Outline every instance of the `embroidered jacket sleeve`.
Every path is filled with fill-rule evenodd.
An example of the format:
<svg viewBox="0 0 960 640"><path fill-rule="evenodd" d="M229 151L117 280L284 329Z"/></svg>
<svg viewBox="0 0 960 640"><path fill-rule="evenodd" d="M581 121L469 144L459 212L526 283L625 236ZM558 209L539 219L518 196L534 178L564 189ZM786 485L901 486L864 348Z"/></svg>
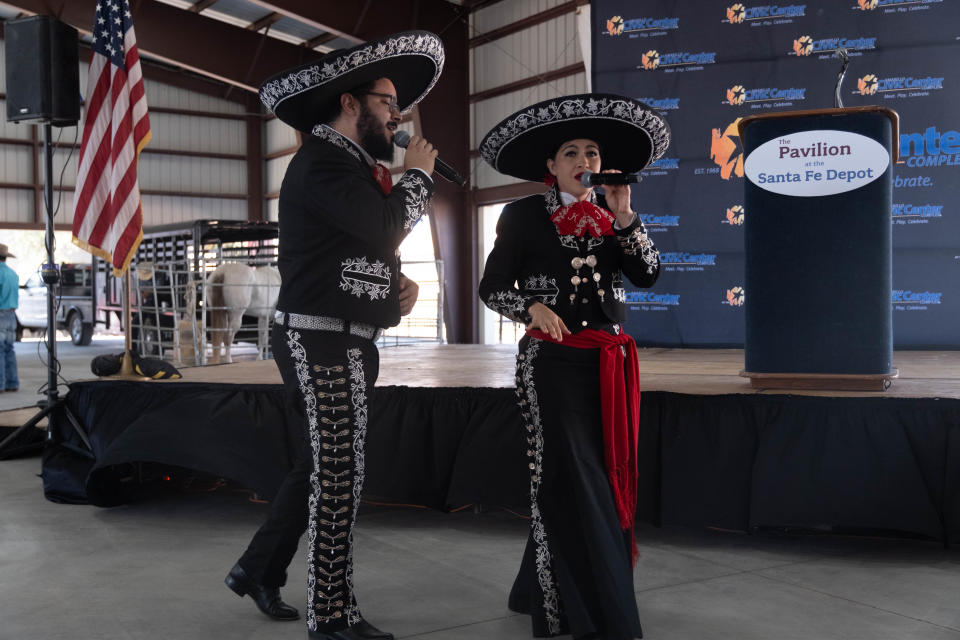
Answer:
<svg viewBox="0 0 960 640"><path fill-rule="evenodd" d="M624 229L615 229L614 232L622 252L622 271L635 286L642 287L650 287L656 282L660 269L659 253L649 236L640 218L636 216L634 222Z"/></svg>
<svg viewBox="0 0 960 640"><path fill-rule="evenodd" d="M303 183L301 187L312 207L326 223L347 234L358 236L372 242L383 241L397 247L425 212L434 187L432 180L421 171L407 170L386 197L383 192L348 153L332 152L312 155L308 169L301 176Z"/></svg>
<svg viewBox="0 0 960 640"><path fill-rule="evenodd" d="M513 205L508 205L503 211L497 225L497 234L494 246L488 257L479 286L479 295L483 303L494 311L517 322L528 323L531 319L527 309L538 299L521 293L516 284L522 265L522 231L520 227L520 210Z"/></svg>

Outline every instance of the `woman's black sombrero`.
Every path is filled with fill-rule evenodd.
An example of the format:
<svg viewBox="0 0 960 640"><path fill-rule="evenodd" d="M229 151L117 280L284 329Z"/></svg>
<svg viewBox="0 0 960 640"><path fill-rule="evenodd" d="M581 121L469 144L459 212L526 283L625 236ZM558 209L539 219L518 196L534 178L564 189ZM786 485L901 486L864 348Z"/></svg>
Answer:
<svg viewBox="0 0 960 640"><path fill-rule="evenodd" d="M313 62L289 69L270 78L261 85L259 95L262 103L284 122L301 131L308 132L318 123L320 115L328 111L332 101L339 99L340 95L365 83L386 77L394 83L397 93L397 102L402 112L407 110L423 99L439 78L444 62L444 47L438 35L425 31L410 31L396 34L347 49L334 50Z"/></svg>
<svg viewBox="0 0 960 640"><path fill-rule="evenodd" d="M552 156L564 141L580 138L592 139L600 145L602 169L618 169L624 172L640 171L663 155L670 143L670 128L659 113L640 101L622 96L595 93L566 96L540 102L515 113L491 129L481 142L480 151L483 158L500 173L531 181L541 181L546 171L545 160Z"/></svg>

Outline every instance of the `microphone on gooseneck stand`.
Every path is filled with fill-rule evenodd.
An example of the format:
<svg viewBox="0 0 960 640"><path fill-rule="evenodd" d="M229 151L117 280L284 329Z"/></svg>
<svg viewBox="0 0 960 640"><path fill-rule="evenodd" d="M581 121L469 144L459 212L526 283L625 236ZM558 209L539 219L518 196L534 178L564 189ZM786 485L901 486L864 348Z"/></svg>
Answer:
<svg viewBox="0 0 960 640"><path fill-rule="evenodd" d="M838 76L835 88L835 108L843 108L843 104L841 94L841 87L845 77L846 72L850 59L848 52L845 48L840 48L835 51L834 57L839 58L842 62L841 69Z"/></svg>
<svg viewBox="0 0 960 640"><path fill-rule="evenodd" d="M434 168L435 172L447 180L461 187L465 185L466 179L457 172L457 170L437 157L434 161ZM408 145L410 140L410 135L406 131L400 130L394 134L394 143L398 146L405 149Z"/></svg>
<svg viewBox="0 0 960 640"><path fill-rule="evenodd" d="M580 181L584 187L589 187L607 185L621 185L639 183L642 178L638 173L597 173L586 171L581 174Z"/></svg>

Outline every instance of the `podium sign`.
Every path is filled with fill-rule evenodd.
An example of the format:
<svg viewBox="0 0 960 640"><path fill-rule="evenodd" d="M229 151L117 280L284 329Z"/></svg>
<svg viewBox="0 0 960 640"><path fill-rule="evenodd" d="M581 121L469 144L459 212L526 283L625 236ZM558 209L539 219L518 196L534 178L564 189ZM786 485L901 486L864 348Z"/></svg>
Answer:
<svg viewBox="0 0 960 640"><path fill-rule="evenodd" d="M892 367L892 235L891 230L892 168L897 159L898 119L896 112L878 107L786 112L745 118L739 125L745 156L745 285L745 375L758 387L845 389L885 389L896 372Z"/></svg>

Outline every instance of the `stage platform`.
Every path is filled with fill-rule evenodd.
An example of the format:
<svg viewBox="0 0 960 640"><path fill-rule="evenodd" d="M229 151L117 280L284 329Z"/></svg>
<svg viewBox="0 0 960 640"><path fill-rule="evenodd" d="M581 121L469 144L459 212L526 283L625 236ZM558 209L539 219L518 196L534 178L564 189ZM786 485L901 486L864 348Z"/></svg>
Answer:
<svg viewBox="0 0 960 640"><path fill-rule="evenodd" d="M901 375L886 392L836 392L754 389L739 373L743 366L742 350L641 349L640 358L642 389L638 516L647 522L747 530L770 527L915 535L950 542L960 541L960 352L896 352L894 365ZM196 469L235 480L270 498L291 463L301 437L297 419L285 402L275 363L268 361L185 369L183 380L152 382L111 378L72 384L66 402L90 434L94 452L86 458L78 457L79 438L59 419L56 436L64 445L47 449L44 464L44 487L50 499L109 505L124 501L123 486L134 474L132 462L154 462ZM526 446L513 391L514 346L424 345L384 348L368 429L366 496L445 509L472 503L497 504L519 509L527 507Z"/></svg>
<svg viewBox="0 0 960 640"><path fill-rule="evenodd" d="M756 394L767 395L788 393L796 395L834 397L960 398L960 351L895 351L894 366L901 374L886 392L808 391L752 388L748 379L738 376L744 365L743 349L658 349L639 349L639 365L643 390L699 395L722 394ZM512 345L429 345L388 347L381 350L381 368L377 386L495 388L513 386L516 347ZM280 384L280 376L272 360L183 369L184 382L226 382L238 384Z"/></svg>

